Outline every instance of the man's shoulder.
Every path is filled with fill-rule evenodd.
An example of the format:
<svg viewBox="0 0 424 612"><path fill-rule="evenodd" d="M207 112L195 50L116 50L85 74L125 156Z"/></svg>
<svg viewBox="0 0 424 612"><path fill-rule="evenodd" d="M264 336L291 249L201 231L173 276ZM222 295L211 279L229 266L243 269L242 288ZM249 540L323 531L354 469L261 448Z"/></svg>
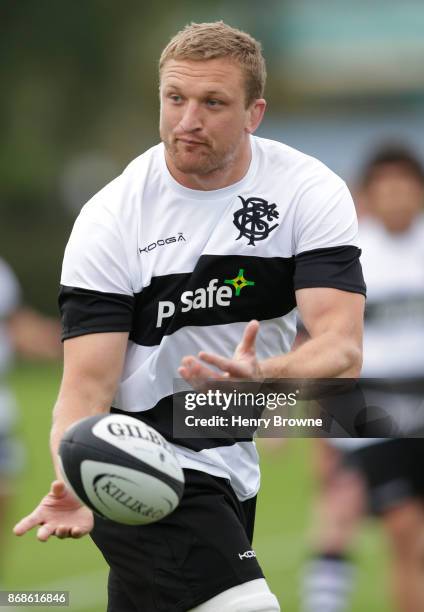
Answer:
<svg viewBox="0 0 424 612"><path fill-rule="evenodd" d="M360 235L362 244L372 245L378 248L381 243L386 240L391 241L398 239L404 244L406 248L421 248L424 243L424 213L420 213L414 220L409 228L403 234L392 234L385 228L383 223L373 216L368 216L360 222Z"/></svg>
<svg viewBox="0 0 424 612"><path fill-rule="evenodd" d="M417 217L414 223L414 227L416 228L416 232L424 239L424 212L421 212Z"/></svg>
<svg viewBox="0 0 424 612"><path fill-rule="evenodd" d="M0 284L1 288L0 299L0 320L10 315L18 306L20 299L20 290L19 283L12 269L6 261L0 258Z"/></svg>
<svg viewBox="0 0 424 612"><path fill-rule="evenodd" d="M279 170L289 173L291 181L322 181L343 184L344 182L340 177L320 160L282 142L266 138L254 136L254 140L260 155L264 159L271 170Z"/></svg>

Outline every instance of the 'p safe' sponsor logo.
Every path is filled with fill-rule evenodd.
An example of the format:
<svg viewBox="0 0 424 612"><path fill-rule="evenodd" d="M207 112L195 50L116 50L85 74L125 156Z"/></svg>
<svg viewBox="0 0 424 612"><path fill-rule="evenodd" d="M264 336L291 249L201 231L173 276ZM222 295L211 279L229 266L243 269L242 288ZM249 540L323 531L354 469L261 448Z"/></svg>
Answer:
<svg viewBox="0 0 424 612"><path fill-rule="evenodd" d="M254 281L247 280L244 276L244 270L242 267L238 272L237 276L231 279L225 279L223 284L218 285L220 279L216 278L211 279L207 287L201 287L197 289L184 291L181 295L177 303L169 300L159 301L158 306L156 327L160 328L165 320L173 316L179 304L181 313L186 313L192 310L212 308L216 306L225 307L230 306L233 298L239 296L243 288L256 285Z"/></svg>

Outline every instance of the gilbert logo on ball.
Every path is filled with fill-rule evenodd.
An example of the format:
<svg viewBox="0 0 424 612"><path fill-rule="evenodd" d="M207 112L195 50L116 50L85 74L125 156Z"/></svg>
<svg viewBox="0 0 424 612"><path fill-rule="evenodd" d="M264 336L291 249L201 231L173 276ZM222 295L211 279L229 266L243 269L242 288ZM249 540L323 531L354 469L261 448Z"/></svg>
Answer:
<svg viewBox="0 0 424 612"><path fill-rule="evenodd" d="M182 496L184 488L184 475L172 446L157 431L140 420L126 415L113 414L88 417L72 425L64 434L59 449L59 460L65 481L77 498L99 515L117 522L132 525L146 524L162 519L176 508Z"/></svg>

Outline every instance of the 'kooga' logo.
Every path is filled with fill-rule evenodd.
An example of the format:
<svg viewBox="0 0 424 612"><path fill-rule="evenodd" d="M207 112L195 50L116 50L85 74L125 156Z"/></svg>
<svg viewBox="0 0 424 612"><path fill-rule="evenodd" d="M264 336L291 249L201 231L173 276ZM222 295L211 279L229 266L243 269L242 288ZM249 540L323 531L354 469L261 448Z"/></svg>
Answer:
<svg viewBox="0 0 424 612"><path fill-rule="evenodd" d="M199 288L193 291L189 290L183 292L180 297L181 311L183 313L189 312L193 309L203 309L212 308L216 306L225 307L230 306L233 295L239 296L242 289L247 286L254 286L255 282L244 279L244 269L240 269L238 274L235 278L224 280L224 285L218 286L219 279L215 278L211 280L206 288ZM176 305L174 302L165 300L158 303L158 307L156 327L160 329L164 320L173 316L176 310ZM235 289L234 293L229 284Z"/></svg>
<svg viewBox="0 0 424 612"><path fill-rule="evenodd" d="M240 560L248 559L252 558L256 558L256 554L254 550L249 550L242 553L238 553Z"/></svg>
<svg viewBox="0 0 424 612"><path fill-rule="evenodd" d="M143 248L139 248L139 253L148 253L152 251L158 247L161 247L172 243L179 242L186 242L186 238L184 237L182 232L178 232L178 236L171 236L165 239L160 239L155 242L150 243L149 245Z"/></svg>

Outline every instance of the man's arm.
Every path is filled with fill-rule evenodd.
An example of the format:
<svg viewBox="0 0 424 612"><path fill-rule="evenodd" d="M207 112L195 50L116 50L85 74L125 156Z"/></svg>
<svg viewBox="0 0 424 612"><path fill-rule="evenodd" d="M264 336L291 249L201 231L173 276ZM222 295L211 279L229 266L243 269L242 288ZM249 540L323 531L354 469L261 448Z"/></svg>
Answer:
<svg viewBox="0 0 424 612"><path fill-rule="evenodd" d="M113 332L109 333L90 334L66 340L64 348L64 373L58 399L54 410L50 444L57 480L52 483L51 489L32 513L21 520L14 528L15 535L22 535L35 526L40 526L36 535L40 541L45 541L52 535L62 538L71 537L77 538L89 532L94 524L91 510L81 505L66 488L59 469L57 458L57 451L64 432L71 424L85 417L108 412L111 405L122 371L129 332Z"/></svg>
<svg viewBox="0 0 424 612"><path fill-rule="evenodd" d="M260 365L264 378L312 378L357 377L360 373L362 362L362 346L363 322L365 298L361 294L348 292L330 288L307 288L296 291L296 299L303 323L310 337L306 342L286 355L274 357L261 362Z"/></svg>
<svg viewBox="0 0 424 612"><path fill-rule="evenodd" d="M58 359L62 357L62 348L60 340L60 324L58 320L44 316L35 310L26 306L19 306L15 310L9 317L6 322L7 330L16 352L25 357L31 359Z"/></svg>
<svg viewBox="0 0 424 612"><path fill-rule="evenodd" d="M188 356L183 359L179 371L180 375L195 388L201 387L208 378L229 379L313 378L358 377L362 362L362 344L363 318L365 298L360 294L329 288L309 288L296 291L297 302L305 326L310 336L309 340L290 353L273 357L263 361L257 361L255 344L259 326L258 321L251 321L246 328L232 359L203 352L199 353L198 357ZM208 367L213 365L219 372Z"/></svg>
<svg viewBox="0 0 424 612"><path fill-rule="evenodd" d="M61 480L61 475L57 468L57 451L64 432L71 424L85 417L108 412L114 397L122 371L128 338L128 332L90 334L69 339L64 342L64 368L62 381L57 401L53 413L53 421L50 439L51 452L57 475Z"/></svg>

